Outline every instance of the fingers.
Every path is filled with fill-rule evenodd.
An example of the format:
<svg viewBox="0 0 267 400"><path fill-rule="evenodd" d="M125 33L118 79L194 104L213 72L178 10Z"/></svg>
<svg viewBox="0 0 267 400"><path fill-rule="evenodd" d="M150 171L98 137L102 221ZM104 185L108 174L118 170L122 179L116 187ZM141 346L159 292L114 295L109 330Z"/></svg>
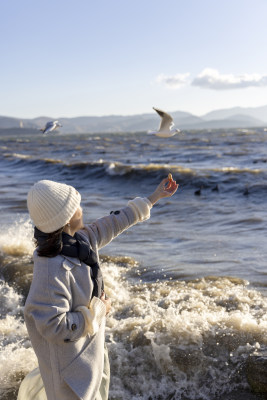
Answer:
<svg viewBox="0 0 267 400"><path fill-rule="evenodd" d="M171 181L169 179L165 188L168 189L171 187L174 181Z"/></svg>
<svg viewBox="0 0 267 400"><path fill-rule="evenodd" d="M170 180L164 189L164 191L168 193L169 196L172 196L177 190L179 186L180 185L175 182L177 181L172 180L171 182Z"/></svg>
<svg viewBox="0 0 267 400"><path fill-rule="evenodd" d="M104 303L106 307L106 315L110 312L111 308L111 299L109 297L108 298L104 292L103 292L100 298Z"/></svg>
<svg viewBox="0 0 267 400"><path fill-rule="evenodd" d="M168 188L172 187L172 185L176 184L176 182L173 178L172 175L170 179L169 175L167 178L164 178L162 182L164 182L166 186L164 187L170 189ZM170 175L172 174L168 174Z"/></svg>
<svg viewBox="0 0 267 400"><path fill-rule="evenodd" d="M171 193L171 196L178 190L179 184L175 184L175 187L174 185L173 189Z"/></svg>
<svg viewBox="0 0 267 400"><path fill-rule="evenodd" d="M105 300L106 310L106 315L107 313L108 315L111 310L111 300L112 299L108 298Z"/></svg>

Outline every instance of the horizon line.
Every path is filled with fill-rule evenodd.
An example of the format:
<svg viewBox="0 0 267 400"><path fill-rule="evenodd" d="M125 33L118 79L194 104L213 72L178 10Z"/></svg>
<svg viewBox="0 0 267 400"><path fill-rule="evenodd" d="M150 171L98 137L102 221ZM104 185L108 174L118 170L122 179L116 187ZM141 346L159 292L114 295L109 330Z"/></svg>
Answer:
<svg viewBox="0 0 267 400"><path fill-rule="evenodd" d="M116 113L108 114L103 114L99 115L95 114L87 115L84 114L72 116L68 116L54 117L42 115L37 116L33 117L20 117L8 115L0 115L0 119L2 117L8 118L12 118L20 120L27 119L36 119L40 118L57 119L65 118L66 119L76 118L89 117L103 118L104 117L129 117L133 116L142 115L155 114L152 112L141 112L143 113L121 114L114 114ZM182 112L190 114L193 116L202 117L213 112L224 110L230 110L234 108L247 109L255 109L263 107L267 107L267 104L263 104L265 105L251 107L253 106L236 106L214 109L213 109L209 111L202 114L196 114L189 111L182 110L178 109L174 110L163 110L169 113Z"/></svg>

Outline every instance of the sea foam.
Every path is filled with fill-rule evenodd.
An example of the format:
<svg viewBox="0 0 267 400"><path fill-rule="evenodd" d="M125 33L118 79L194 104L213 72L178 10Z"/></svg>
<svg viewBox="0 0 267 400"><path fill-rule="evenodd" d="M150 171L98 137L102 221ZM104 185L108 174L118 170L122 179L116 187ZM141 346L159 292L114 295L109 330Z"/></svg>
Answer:
<svg viewBox="0 0 267 400"><path fill-rule="evenodd" d="M172 394L170 398L179 400L185 397L191 399L211 399L218 395L229 393L234 390L248 387L245 376L244 365L249 355L267 347L267 300L258 292L247 287L248 283L240 279L223 277L212 277L189 282L177 281L130 285L127 279L127 272L116 265L104 263L103 267L107 290L113 300L114 310L107 320L107 331L112 373L111 386L111 399L163 399Z"/></svg>
<svg viewBox="0 0 267 400"><path fill-rule="evenodd" d="M267 348L267 299L259 292L250 288L248 282L238 278L228 277L209 277L188 281L160 281L149 283L142 282L142 272L135 260L125 257L110 257L102 257L102 267L107 295L112 299L112 311L107 319L106 335L111 367L110 400L160 400L169 398L180 400L186 398L191 400L204 399L210 400L236 390L248 389L245 372L245 362L249 356ZM14 396L23 377L38 364L31 346L23 319L23 305L24 299L13 287L2 281L0 287L1 313L0 328L1 352L0 387L3 395L10 393ZM31 229L25 224L24 233ZM8 255L15 259L20 257Z"/></svg>
<svg viewBox="0 0 267 400"><path fill-rule="evenodd" d="M4 252L5 254L13 256L32 255L33 251L35 247L32 239L33 237L33 227L31 223L29 218L21 218L14 221L11 226L5 228L0 234L0 251Z"/></svg>

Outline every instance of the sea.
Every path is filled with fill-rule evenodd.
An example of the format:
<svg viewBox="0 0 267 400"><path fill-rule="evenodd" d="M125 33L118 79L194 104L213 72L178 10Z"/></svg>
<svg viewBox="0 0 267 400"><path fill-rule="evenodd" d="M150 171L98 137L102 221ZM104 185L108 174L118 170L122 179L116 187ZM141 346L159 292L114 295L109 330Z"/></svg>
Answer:
<svg viewBox="0 0 267 400"><path fill-rule="evenodd" d="M258 395L252 395L247 379L246 360L251 356L267 350L267 132L264 128L185 131L168 139L149 135L145 132L133 133L86 134L64 135L57 131L44 135L38 131L33 135L0 136L0 313L0 400L15 400L20 383L24 376L38 365L28 336L23 317L23 308L32 278L33 227L28 214L26 200L28 190L37 180L48 179L73 185L81 194L85 223L91 223L99 218L125 206L130 199L149 196L170 171L179 185L177 193L170 198L162 199L152 208L150 219L127 230L100 251L102 268L107 292L112 301L113 309L107 320L106 337L111 367L110 400L200 400L259 399Z"/></svg>

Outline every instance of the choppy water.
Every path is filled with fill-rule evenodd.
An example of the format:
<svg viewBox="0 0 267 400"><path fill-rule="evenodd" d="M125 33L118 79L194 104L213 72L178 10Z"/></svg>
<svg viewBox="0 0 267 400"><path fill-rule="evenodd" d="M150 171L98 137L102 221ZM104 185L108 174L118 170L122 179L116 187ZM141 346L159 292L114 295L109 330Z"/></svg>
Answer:
<svg viewBox="0 0 267 400"><path fill-rule="evenodd" d="M113 298L114 310L108 320L107 335L112 370L111 399L188 399L193 400L223 398L233 391L248 391L245 374L244 362L249 355L267 348L266 212L267 178L266 131L232 131L190 132L168 139L152 138L144 134L130 134L63 136L58 135L12 138L0 137L0 181L2 230L0 234L0 300L1 308L0 331L0 399L13 399L21 378L37 364L23 321L23 304L31 281L32 267L32 227L26 210L26 197L29 187L38 179L52 179L72 184L81 192L86 221L91 221L124 205L129 198L149 195L162 178L170 171L180 184L179 193L167 200L163 200L154 207L150 220L132 228L102 250L104 275L109 294ZM201 195L194 194L200 189Z"/></svg>

